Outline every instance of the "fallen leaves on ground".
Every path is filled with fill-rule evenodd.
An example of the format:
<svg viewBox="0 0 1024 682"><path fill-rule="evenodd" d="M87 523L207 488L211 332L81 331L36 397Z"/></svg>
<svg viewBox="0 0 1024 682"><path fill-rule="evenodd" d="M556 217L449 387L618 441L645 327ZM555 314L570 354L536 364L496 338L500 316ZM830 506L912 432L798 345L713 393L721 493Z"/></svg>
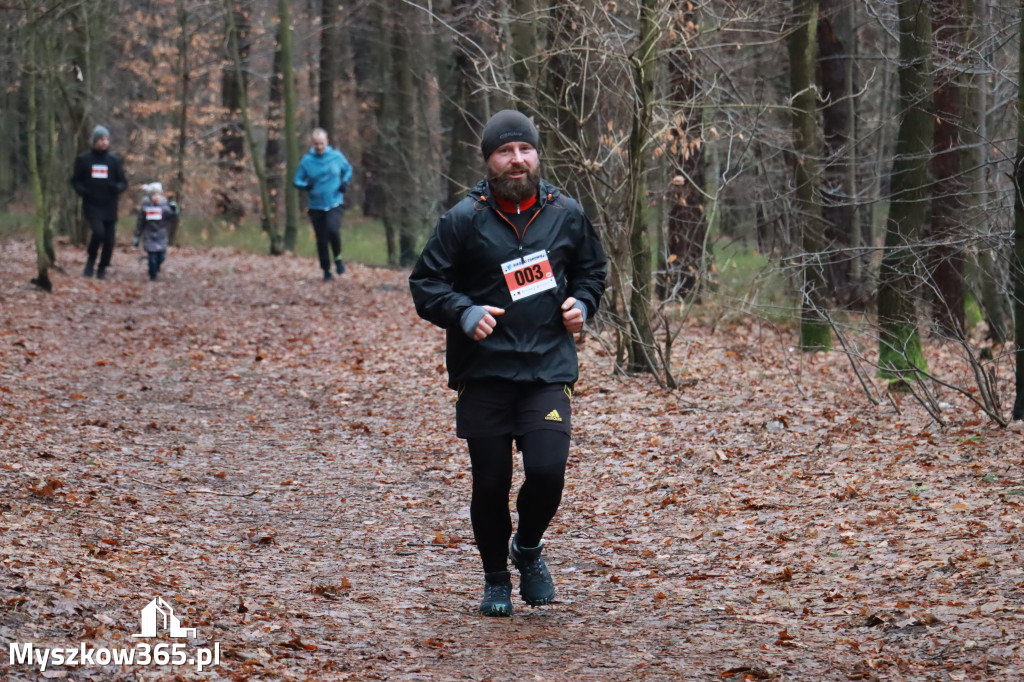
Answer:
<svg viewBox="0 0 1024 682"><path fill-rule="evenodd" d="M312 260L173 248L159 282L149 283L134 251L119 250L107 281L80 278L83 251L62 244L59 255L69 274L54 273L54 294L31 287L35 257L30 243L4 242L0 244L0 641L43 647L133 647L143 606L160 596L197 636L188 646L221 647L220 666L200 675L188 666L93 666L50 669L46 675L86 680L166 680L522 679L571 680L723 679L876 680L1012 679L1022 674L1024 495L1021 426L999 429L951 392L943 429L908 399L874 406L863 397L842 354L804 356L791 352L792 337L755 321L687 325L675 348L686 348L684 381L676 392L661 391L649 378L616 376L604 346L590 337L581 350L583 373L574 398L574 440L563 505L547 537L546 558L557 582L557 604L531 609L514 597L516 616L509 621L476 615L483 582L468 517L468 458L453 432L453 393L444 387L442 333L416 317L406 288L407 271L355 266L333 283L322 283ZM38 679L38 666L9 665L8 679Z"/></svg>

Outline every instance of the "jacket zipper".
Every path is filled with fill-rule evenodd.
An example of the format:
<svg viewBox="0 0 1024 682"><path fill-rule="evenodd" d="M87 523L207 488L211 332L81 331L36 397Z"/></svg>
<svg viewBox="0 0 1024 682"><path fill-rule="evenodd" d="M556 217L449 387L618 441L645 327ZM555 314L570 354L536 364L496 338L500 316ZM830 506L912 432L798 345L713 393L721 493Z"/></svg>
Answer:
<svg viewBox="0 0 1024 682"><path fill-rule="evenodd" d="M505 217L500 209L496 205L494 208L496 214L510 226L517 237L518 245L518 250L521 262L525 262L523 242L525 233L528 228L540 213L546 205L546 203L540 205L537 211L524 228L521 236L515 225ZM487 197L480 195L483 201L487 202ZM519 205L517 202L517 214L519 211ZM549 201L551 197L549 193L547 197Z"/></svg>

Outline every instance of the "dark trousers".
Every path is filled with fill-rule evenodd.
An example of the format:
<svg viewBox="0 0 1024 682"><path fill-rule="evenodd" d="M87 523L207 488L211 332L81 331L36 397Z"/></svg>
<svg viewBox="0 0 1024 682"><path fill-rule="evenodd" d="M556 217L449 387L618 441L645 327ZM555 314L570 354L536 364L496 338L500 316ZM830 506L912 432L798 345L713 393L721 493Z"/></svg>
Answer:
<svg viewBox="0 0 1024 682"><path fill-rule="evenodd" d="M100 255L98 267L104 269L109 266L114 248L116 235L116 220L105 220L98 218L90 218L88 221L92 234L87 250L87 261L90 265L95 264L98 251Z"/></svg>
<svg viewBox="0 0 1024 682"><path fill-rule="evenodd" d="M322 210L309 209L308 213L310 217L315 234L317 251L321 268L325 271L330 271L332 260L340 259L342 250L340 231L344 209L342 205L326 211ZM333 251L333 258L329 257Z"/></svg>
<svg viewBox="0 0 1024 682"><path fill-rule="evenodd" d="M513 477L513 438L509 436L467 438L472 468L472 495L470 513L474 534L485 572L506 570L512 524L508 501ZM534 547L540 544L544 532L557 511L561 500L570 441L569 433L549 430L536 430L518 437L518 444L523 453L525 480L517 495L516 506L519 518L518 534L520 547Z"/></svg>
<svg viewBox="0 0 1024 682"><path fill-rule="evenodd" d="M166 257L166 251L147 251L148 261L148 267L149 277L151 280L155 280L159 273L160 268Z"/></svg>

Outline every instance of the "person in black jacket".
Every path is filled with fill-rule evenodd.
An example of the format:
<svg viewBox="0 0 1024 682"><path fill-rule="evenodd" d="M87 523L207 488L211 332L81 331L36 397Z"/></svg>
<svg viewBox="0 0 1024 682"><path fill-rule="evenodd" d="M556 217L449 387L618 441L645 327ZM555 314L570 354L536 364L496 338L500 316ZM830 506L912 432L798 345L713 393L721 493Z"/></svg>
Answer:
<svg viewBox="0 0 1024 682"><path fill-rule="evenodd" d="M510 560L520 573L520 596L533 607L554 601L554 583L541 555L542 537L560 504L570 443L570 398L579 371L574 337L598 308L607 273L603 247L580 205L540 177L537 129L525 115L511 109L494 114L482 130L481 149L487 168L487 179L479 182L464 199L441 217L412 271L409 282L418 315L446 331L448 386L457 390L456 433L467 441L472 471L471 523L483 565L485 589L479 612L487 616L512 616ZM517 495L518 529L513 537L509 501L513 472L513 443L522 451L525 479Z"/></svg>
<svg viewBox="0 0 1024 682"><path fill-rule="evenodd" d="M115 242L116 223L118 216L118 197L128 187L120 157L109 151L110 137L108 129L98 124L92 132L90 139L91 149L76 158L71 183L74 189L82 198L83 213L92 233L87 252L87 261L83 275L90 278L95 273L99 279L103 279L110 264ZM95 269L97 253L101 254L97 270Z"/></svg>

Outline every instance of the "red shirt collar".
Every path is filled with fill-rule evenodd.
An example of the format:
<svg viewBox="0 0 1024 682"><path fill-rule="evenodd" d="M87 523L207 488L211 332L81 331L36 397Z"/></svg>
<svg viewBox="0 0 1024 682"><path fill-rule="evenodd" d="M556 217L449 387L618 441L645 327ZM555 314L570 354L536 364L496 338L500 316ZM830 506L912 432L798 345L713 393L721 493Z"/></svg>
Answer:
<svg viewBox="0 0 1024 682"><path fill-rule="evenodd" d="M518 213L531 207L537 203L537 197L536 193L528 198L518 203L504 200L495 196L494 198L501 211L508 213Z"/></svg>

